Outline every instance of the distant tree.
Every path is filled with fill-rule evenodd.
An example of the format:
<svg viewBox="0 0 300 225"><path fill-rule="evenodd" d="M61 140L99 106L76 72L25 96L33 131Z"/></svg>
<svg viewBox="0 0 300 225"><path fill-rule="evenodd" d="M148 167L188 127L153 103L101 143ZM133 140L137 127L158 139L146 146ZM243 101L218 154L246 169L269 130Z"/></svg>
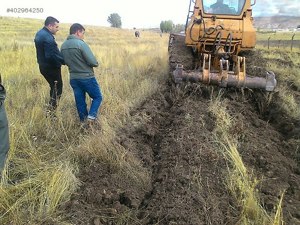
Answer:
<svg viewBox="0 0 300 225"><path fill-rule="evenodd" d="M161 32L165 33L170 32L173 30L173 26L174 26L173 22L170 20L166 21L161 21L160 26L160 28Z"/></svg>
<svg viewBox="0 0 300 225"><path fill-rule="evenodd" d="M110 15L107 20L111 25L111 27L119 28L123 27L122 26L121 18L118 13L114 13L110 14Z"/></svg>
<svg viewBox="0 0 300 225"><path fill-rule="evenodd" d="M298 24L297 29L300 29L300 25L299 26Z"/></svg>

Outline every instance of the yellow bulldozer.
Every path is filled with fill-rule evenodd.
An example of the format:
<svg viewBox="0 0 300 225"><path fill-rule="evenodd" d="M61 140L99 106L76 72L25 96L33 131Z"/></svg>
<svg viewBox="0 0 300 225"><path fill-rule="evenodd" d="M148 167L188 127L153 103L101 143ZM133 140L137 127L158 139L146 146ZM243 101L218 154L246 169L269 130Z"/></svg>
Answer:
<svg viewBox="0 0 300 225"><path fill-rule="evenodd" d="M186 81L217 85L221 87L256 88L263 89L267 91L274 91L277 83L275 75L272 71L268 71L263 76L246 76L246 60L242 53L254 49L256 42L256 32L253 26L252 7L256 0L190 0L188 14L185 27L185 32L179 33L171 33L168 46L170 70L175 83L180 83Z"/></svg>

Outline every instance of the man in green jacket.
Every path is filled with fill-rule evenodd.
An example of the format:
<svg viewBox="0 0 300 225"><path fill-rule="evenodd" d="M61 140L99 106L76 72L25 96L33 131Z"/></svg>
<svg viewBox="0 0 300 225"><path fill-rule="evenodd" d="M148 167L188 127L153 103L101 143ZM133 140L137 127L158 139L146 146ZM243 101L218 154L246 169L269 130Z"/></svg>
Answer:
<svg viewBox="0 0 300 225"><path fill-rule="evenodd" d="M6 96L6 92L4 87L2 86L1 81L1 76L0 79L0 179L4 168L9 148L9 135L8 122L6 113L4 105L4 101Z"/></svg>
<svg viewBox="0 0 300 225"><path fill-rule="evenodd" d="M61 45L61 51L66 65L68 66L70 75L70 84L73 89L77 110L79 115L80 121L88 120L91 124L96 120L99 108L102 102L102 96L99 84L95 78L93 67L97 67L98 65L97 59L96 59L88 45L83 41L85 32L85 28L81 24L75 23L70 28L70 34L65 42ZM92 98L92 102L89 110L87 109L86 98L86 93Z"/></svg>

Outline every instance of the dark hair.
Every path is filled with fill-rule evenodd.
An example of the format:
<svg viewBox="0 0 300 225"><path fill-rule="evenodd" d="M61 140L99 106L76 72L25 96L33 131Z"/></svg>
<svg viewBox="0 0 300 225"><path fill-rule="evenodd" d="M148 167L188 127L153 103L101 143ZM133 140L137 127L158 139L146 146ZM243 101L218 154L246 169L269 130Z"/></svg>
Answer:
<svg viewBox="0 0 300 225"><path fill-rule="evenodd" d="M70 34L74 34L78 31L80 31L84 30L85 32L85 29L82 25L78 23L75 23L71 25L70 30Z"/></svg>
<svg viewBox="0 0 300 225"><path fill-rule="evenodd" d="M55 22L58 23L60 22L55 18L50 16L48 16L45 21L44 24L46 26L51 25L49 24L54 24Z"/></svg>

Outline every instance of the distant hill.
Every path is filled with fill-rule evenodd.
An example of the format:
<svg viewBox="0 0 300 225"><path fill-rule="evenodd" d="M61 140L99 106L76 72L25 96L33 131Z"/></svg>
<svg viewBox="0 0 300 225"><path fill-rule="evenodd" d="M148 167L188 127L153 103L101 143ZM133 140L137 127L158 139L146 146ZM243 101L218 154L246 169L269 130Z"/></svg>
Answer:
<svg viewBox="0 0 300 225"><path fill-rule="evenodd" d="M300 17L288 16L274 16L272 17L254 17L254 25L256 28L265 29L296 29L300 24Z"/></svg>

